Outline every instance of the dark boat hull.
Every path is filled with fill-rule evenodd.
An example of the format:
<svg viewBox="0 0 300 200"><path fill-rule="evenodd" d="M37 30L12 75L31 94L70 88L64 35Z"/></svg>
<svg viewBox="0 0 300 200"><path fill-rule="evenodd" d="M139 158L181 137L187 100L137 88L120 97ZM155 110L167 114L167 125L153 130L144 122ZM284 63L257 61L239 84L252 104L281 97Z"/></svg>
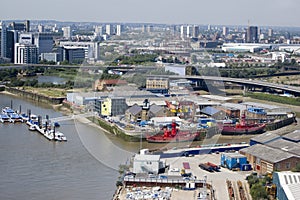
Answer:
<svg viewBox="0 0 300 200"><path fill-rule="evenodd" d="M259 134L264 132L265 124L260 124L262 125L252 126L247 126L241 127L229 126L231 125L221 127L221 134L224 135L235 135L252 134Z"/></svg>

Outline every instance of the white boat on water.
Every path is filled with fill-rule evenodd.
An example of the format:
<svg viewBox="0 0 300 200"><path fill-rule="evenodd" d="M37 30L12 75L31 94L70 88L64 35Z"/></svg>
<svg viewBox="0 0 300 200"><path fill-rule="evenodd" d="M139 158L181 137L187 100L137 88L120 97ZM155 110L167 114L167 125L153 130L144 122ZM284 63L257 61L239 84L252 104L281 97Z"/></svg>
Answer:
<svg viewBox="0 0 300 200"><path fill-rule="evenodd" d="M29 116L25 113L21 113L23 114L20 114L20 117L24 120L22 121L27 122L29 120Z"/></svg>
<svg viewBox="0 0 300 200"><path fill-rule="evenodd" d="M35 125L39 124L38 123L38 116L33 114L31 114L26 123L28 126Z"/></svg>
<svg viewBox="0 0 300 200"><path fill-rule="evenodd" d="M4 123L8 122L12 122L11 118L6 114L0 114L0 122Z"/></svg>
<svg viewBox="0 0 300 200"><path fill-rule="evenodd" d="M67 141L67 140L66 136L61 132L57 131L54 133L53 134L55 135L54 138L56 141Z"/></svg>
<svg viewBox="0 0 300 200"><path fill-rule="evenodd" d="M30 131L36 131L36 125L31 125L29 128Z"/></svg>
<svg viewBox="0 0 300 200"><path fill-rule="evenodd" d="M18 114L16 113L12 113L11 115L10 113L10 118L13 123L19 122L23 122L23 121L22 117Z"/></svg>
<svg viewBox="0 0 300 200"><path fill-rule="evenodd" d="M9 116L14 113L15 113L15 111L9 107L6 107L2 109L2 113L5 114L9 115Z"/></svg>

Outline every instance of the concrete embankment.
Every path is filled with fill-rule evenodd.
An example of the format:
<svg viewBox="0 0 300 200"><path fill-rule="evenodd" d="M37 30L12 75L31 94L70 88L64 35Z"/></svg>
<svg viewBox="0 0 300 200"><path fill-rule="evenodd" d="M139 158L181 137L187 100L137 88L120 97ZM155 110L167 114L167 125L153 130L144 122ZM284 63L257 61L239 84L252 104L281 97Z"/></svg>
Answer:
<svg viewBox="0 0 300 200"><path fill-rule="evenodd" d="M27 91L20 89L9 87L5 87L5 91L6 91L15 95L16 95L29 99L40 102L54 104L61 104L65 98L66 97L50 97L40 94L32 92Z"/></svg>
<svg viewBox="0 0 300 200"><path fill-rule="evenodd" d="M138 137L136 133L133 136L131 133L124 131L126 130L121 130L118 126L113 123L108 122L103 119L102 119L98 117L89 117L88 119L92 121L94 123L98 125L102 128L108 132L112 134L114 134L119 137L125 140L126 141L130 141L135 142L140 141L140 137Z"/></svg>

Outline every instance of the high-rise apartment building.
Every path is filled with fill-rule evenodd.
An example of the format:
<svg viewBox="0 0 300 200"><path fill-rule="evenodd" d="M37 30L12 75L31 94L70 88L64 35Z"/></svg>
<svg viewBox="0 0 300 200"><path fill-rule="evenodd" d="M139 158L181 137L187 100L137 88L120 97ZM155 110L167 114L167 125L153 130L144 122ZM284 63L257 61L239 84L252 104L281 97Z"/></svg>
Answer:
<svg viewBox="0 0 300 200"><path fill-rule="evenodd" d="M116 34L117 36L121 36L121 34L123 30L123 25L117 25L116 28Z"/></svg>
<svg viewBox="0 0 300 200"><path fill-rule="evenodd" d="M95 32L97 36L99 36L103 35L103 27L99 25L95 26Z"/></svg>
<svg viewBox="0 0 300 200"><path fill-rule="evenodd" d="M15 46L15 56L14 63L17 64L37 64L38 62L38 49L35 45L29 44L24 44L16 43Z"/></svg>
<svg viewBox="0 0 300 200"><path fill-rule="evenodd" d="M105 33L108 35L113 35L114 34L113 27L112 25L108 24L104 27L106 28Z"/></svg>
<svg viewBox="0 0 300 200"><path fill-rule="evenodd" d="M185 38L187 35L187 26L183 25L180 27L180 34L181 38Z"/></svg>
<svg viewBox="0 0 300 200"><path fill-rule="evenodd" d="M72 35L72 31L70 26L66 27L64 27L62 28L63 32L63 37L69 39L71 39Z"/></svg>
<svg viewBox="0 0 300 200"><path fill-rule="evenodd" d="M223 28L223 32L222 32L224 36L227 36L229 31L229 28L224 26Z"/></svg>
<svg viewBox="0 0 300 200"><path fill-rule="evenodd" d="M198 38L199 34L199 26L194 25L193 28L193 32L192 37L197 38Z"/></svg>
<svg viewBox="0 0 300 200"><path fill-rule="evenodd" d="M273 29L269 28L268 31L268 37L273 37Z"/></svg>

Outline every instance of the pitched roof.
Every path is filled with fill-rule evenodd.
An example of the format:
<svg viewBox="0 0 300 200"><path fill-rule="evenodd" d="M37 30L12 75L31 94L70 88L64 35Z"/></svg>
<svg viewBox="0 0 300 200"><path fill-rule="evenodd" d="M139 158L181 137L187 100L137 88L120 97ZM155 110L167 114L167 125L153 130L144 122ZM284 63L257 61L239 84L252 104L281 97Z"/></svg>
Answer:
<svg viewBox="0 0 300 200"><path fill-rule="evenodd" d="M164 108L155 104L154 104L150 106L149 112L151 112L155 114L156 113L162 110Z"/></svg>
<svg viewBox="0 0 300 200"><path fill-rule="evenodd" d="M127 112L129 112L133 115L137 115L138 113L142 111L142 107L139 106L135 104L136 105L134 105L127 110Z"/></svg>
<svg viewBox="0 0 300 200"><path fill-rule="evenodd" d="M265 133L258 135L253 138L251 138L251 140L262 144L265 144L272 141L276 140L280 138L280 136L275 133L269 132L265 132Z"/></svg>
<svg viewBox="0 0 300 200"><path fill-rule="evenodd" d="M299 144L300 140L300 130L296 130L283 136L283 138L294 142L298 142Z"/></svg>
<svg viewBox="0 0 300 200"><path fill-rule="evenodd" d="M300 160L300 157L295 155L288 152L287 152L260 144L258 144L245 148L242 149L238 152L246 153L261 159L271 163L277 163L284 160L294 157L298 157Z"/></svg>

